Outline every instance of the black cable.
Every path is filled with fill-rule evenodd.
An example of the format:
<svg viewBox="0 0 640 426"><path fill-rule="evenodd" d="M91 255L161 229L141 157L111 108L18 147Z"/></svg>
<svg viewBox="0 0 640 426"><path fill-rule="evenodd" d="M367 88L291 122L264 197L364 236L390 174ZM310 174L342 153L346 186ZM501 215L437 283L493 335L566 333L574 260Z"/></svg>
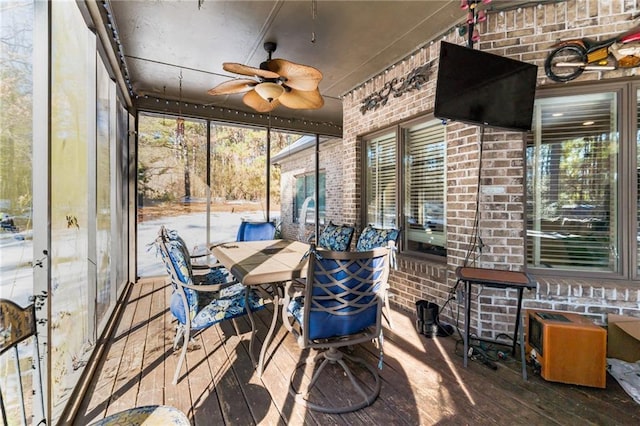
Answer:
<svg viewBox="0 0 640 426"><path fill-rule="evenodd" d="M470 245L467 251L463 264L465 267L469 265L469 261L471 254L475 252L478 245L478 240L480 240L480 247L482 247L482 241L479 237L479 228L478 230L479 218L480 190L481 185L482 157L484 141L485 127L483 124L481 127L481 131L479 147L478 172L476 194L476 203L474 219L471 235Z"/></svg>

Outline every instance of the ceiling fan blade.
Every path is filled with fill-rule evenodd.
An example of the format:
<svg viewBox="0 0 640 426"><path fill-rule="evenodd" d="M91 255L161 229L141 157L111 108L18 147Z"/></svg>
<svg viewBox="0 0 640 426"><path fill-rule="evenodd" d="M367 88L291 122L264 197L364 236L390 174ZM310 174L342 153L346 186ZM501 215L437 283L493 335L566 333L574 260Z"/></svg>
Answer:
<svg viewBox="0 0 640 426"><path fill-rule="evenodd" d="M225 62L223 65L223 69L226 71L238 74L252 76L258 76L270 79L276 79L280 76L277 73L269 70L265 70L258 68L251 67L246 65L236 63Z"/></svg>
<svg viewBox="0 0 640 426"><path fill-rule="evenodd" d="M305 91L312 91L317 89L319 83L323 76L321 72L315 68L310 66L298 64L284 59L273 59L267 63L267 67L272 71L287 79L284 84L294 89Z"/></svg>
<svg viewBox="0 0 640 426"><path fill-rule="evenodd" d="M258 112L264 113L265 112L269 112L275 109L280 103L278 99L269 102L265 100L254 90L253 90L246 93L243 97L243 102L248 106L252 108Z"/></svg>
<svg viewBox="0 0 640 426"><path fill-rule="evenodd" d="M317 89L310 91L303 91L293 89L282 94L278 99L279 102L286 107L293 109L320 109L324 104L324 100L320 93Z"/></svg>
<svg viewBox="0 0 640 426"><path fill-rule="evenodd" d="M253 87L258 83L254 80L248 79L236 79L234 80L226 81L213 88L208 90L208 94L213 95L225 95L230 94L241 93L246 92L253 89Z"/></svg>

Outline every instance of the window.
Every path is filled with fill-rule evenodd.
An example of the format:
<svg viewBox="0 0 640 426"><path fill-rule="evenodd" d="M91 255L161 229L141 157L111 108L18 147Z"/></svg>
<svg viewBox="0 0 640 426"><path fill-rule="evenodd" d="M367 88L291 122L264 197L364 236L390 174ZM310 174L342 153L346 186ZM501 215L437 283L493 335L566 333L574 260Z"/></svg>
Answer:
<svg viewBox="0 0 640 426"><path fill-rule="evenodd" d="M620 148L618 140L618 112L619 96L617 92L600 93L547 98L536 100L533 131L528 137L526 153L527 243L527 262L529 266L573 270L614 272L619 273L621 269L619 231L620 224L619 205L624 194L618 190L618 153Z"/></svg>
<svg viewBox="0 0 640 426"><path fill-rule="evenodd" d="M315 173L296 177L296 191L294 199L294 223L301 223L302 219L306 223L315 223ZM319 174L319 217L320 223L324 223L326 199L326 175L324 171Z"/></svg>
<svg viewBox="0 0 640 426"><path fill-rule="evenodd" d="M440 120L420 120L400 127L401 132L389 131L365 141L366 168L365 179L366 197L365 214L366 222L381 227L400 227L404 230L402 251L446 257L445 170L445 129ZM399 166L397 160L400 152L403 161ZM397 217L403 218L401 224L397 224ZM396 195L402 193L402 199Z"/></svg>
<svg viewBox="0 0 640 426"><path fill-rule="evenodd" d="M396 154L397 150L396 141L396 131L374 138L366 142L366 176L366 223L381 227L395 227L397 211Z"/></svg>
<svg viewBox="0 0 640 426"><path fill-rule="evenodd" d="M630 234L635 235L636 245L636 277L640 276L640 90L636 90L636 146L635 179L636 192L634 197L636 201L636 226L635 233Z"/></svg>
<svg viewBox="0 0 640 426"><path fill-rule="evenodd" d="M407 128L404 132L404 184L405 203L404 214L405 220L403 225L406 232L406 250L433 254L446 257L445 208L445 155L444 126L438 121L434 121Z"/></svg>

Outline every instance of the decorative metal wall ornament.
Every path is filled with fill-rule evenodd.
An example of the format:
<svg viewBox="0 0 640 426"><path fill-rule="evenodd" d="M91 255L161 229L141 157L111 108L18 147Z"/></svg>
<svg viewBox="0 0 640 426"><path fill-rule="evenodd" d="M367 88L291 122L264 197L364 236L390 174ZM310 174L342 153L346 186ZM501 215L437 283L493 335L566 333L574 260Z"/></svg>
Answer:
<svg viewBox="0 0 640 426"><path fill-rule="evenodd" d="M395 97L399 97L408 92L415 90L420 90L428 81L433 62L433 61L414 69L405 77L392 79L391 81L386 83L382 89L371 94L362 100L360 110L363 115L368 111L374 110L386 104L391 94Z"/></svg>

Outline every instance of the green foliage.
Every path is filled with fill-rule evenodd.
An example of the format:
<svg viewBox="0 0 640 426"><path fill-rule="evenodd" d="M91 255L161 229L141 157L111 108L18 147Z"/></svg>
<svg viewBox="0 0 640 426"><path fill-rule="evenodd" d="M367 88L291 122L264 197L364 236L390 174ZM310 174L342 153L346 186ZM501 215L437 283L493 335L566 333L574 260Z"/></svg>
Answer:
<svg viewBox="0 0 640 426"><path fill-rule="evenodd" d="M185 120L183 136L178 135L176 117L142 114L140 118L139 129L139 168L138 173L139 191L148 199L155 200L166 199L169 192L174 195L169 198L178 199L187 194L197 197L204 197L207 179L206 174L207 153L206 136L206 126L204 122L192 120ZM266 172L266 129L260 129L214 124L211 130L211 197L228 201L234 200L261 201L265 196ZM279 132L272 132L271 141L271 152L276 153L296 140L300 136ZM274 202L279 203L280 195L280 170L271 168L271 197Z"/></svg>

